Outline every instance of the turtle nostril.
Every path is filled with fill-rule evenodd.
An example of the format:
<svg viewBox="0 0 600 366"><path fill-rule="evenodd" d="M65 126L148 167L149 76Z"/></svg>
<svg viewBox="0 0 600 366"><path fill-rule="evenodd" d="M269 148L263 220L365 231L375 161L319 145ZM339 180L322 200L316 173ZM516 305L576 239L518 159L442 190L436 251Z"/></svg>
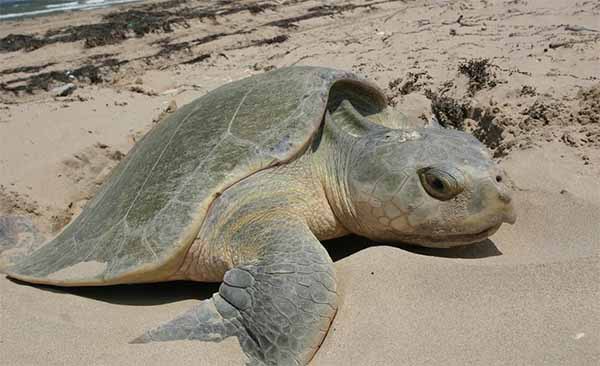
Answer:
<svg viewBox="0 0 600 366"><path fill-rule="evenodd" d="M498 175L497 175L495 179L497 180L495 181L499 183L502 182L503 178L502 180L502 176Z"/></svg>

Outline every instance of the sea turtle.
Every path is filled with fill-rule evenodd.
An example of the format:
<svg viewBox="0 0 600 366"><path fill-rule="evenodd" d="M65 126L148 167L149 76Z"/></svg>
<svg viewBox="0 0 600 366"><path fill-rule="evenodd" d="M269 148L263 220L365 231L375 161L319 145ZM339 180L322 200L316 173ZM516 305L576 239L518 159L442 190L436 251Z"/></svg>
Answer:
<svg viewBox="0 0 600 366"><path fill-rule="evenodd" d="M485 147L469 134L436 126L412 127L402 115L387 107L385 95L373 84L348 72L318 67L287 67L226 84L174 112L150 131L123 160L78 217L55 238L6 270L9 277L35 283L63 286L93 286L179 280L222 283L217 293L177 318L143 334L134 343L188 339L216 341L235 335L252 364L304 365L312 358L327 332L337 308L336 280L332 261L320 241L353 233L378 241L410 243L433 247L447 247L480 241L494 233L502 223L516 220L502 170L492 161Z"/></svg>

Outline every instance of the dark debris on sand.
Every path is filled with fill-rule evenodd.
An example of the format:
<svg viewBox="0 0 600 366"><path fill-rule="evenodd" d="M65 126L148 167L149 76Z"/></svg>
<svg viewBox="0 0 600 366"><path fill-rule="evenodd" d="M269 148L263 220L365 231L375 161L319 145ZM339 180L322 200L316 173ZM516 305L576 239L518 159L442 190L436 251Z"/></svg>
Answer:
<svg viewBox="0 0 600 366"><path fill-rule="evenodd" d="M378 4L394 2L402 0L385 0L363 4L352 4L352 3L336 5L332 4L326 4L313 7L307 9L308 12L304 14L274 21L267 23L264 25L284 28L294 28L298 26L297 23L301 21L328 16L334 16L341 13L354 10L360 8L367 8L372 9Z"/></svg>
<svg viewBox="0 0 600 366"><path fill-rule="evenodd" d="M45 45L44 41L35 37L31 35L15 34L10 34L0 39L0 52L12 52L20 50L31 51Z"/></svg>
<svg viewBox="0 0 600 366"><path fill-rule="evenodd" d="M212 2L207 6L199 8L192 8L185 6L187 2L183 0L172 0L164 2L139 6L123 11L116 11L105 15L99 23L65 27L51 30L42 36L21 34L12 34L0 39L0 52L31 51L53 43L83 41L86 48L90 48L119 43L131 37L142 37L149 33L169 33L173 31L175 26L189 27L188 20L195 19L211 18L246 11L255 14L275 8L275 4L262 2L247 4L240 4L234 1L218 1Z"/></svg>
<svg viewBox="0 0 600 366"><path fill-rule="evenodd" d="M189 7L186 0L172 0L164 2L143 5L131 8L125 11L116 11L105 15L99 23L65 27L48 31L45 35L22 34L10 34L0 40L0 52L31 51L51 44L58 43L83 41L86 48L90 48L119 43L131 37L142 37L149 33L171 33L176 26L183 27L189 27L189 20L215 19L219 16L226 16L245 11L255 14L261 13L267 10L276 10L279 5L272 2L258 1L252 3L242 4L236 1L214 1L199 7ZM371 8L381 3L394 2L400 0L386 0L365 4L322 5L309 8L305 14L268 23L264 25L285 28L295 27L298 22L309 19L330 16L360 8ZM300 3L304 0L297 0L292 3Z"/></svg>
<svg viewBox="0 0 600 366"><path fill-rule="evenodd" d="M257 14L276 7L272 2L259 1L247 4L241 4L235 1L214 1L195 8L187 7L187 0L173 0L169 1L132 7L124 11L116 11L105 14L100 23L64 27L50 30L43 35L10 34L0 40L0 52L31 51L54 43L83 41L83 47L90 48L119 43L131 37L142 37L149 33L170 33L177 27L188 27L188 20L195 19L212 18L229 15L244 11ZM16 78L0 83L0 92L7 92L15 94L36 92L42 90L48 91L58 84L76 81L96 84L106 81L110 73L118 71L121 66L132 60L118 60L111 54L102 54L88 57L85 65L75 69L57 70L42 72L49 64L1 70L0 75L7 75L17 73L25 73L36 74ZM156 43L161 47L156 54L145 57L146 59L168 57L175 52L217 40L224 37L251 33L256 29L209 34L187 42L171 43L168 38ZM241 48L279 43L286 41L289 36L279 35L275 37L252 41L235 47ZM180 63L188 64L202 62L211 56L207 54L202 54Z"/></svg>
<svg viewBox="0 0 600 366"><path fill-rule="evenodd" d="M472 96L478 91L487 88L492 88L497 85L496 77L495 73L491 70L494 65L488 59L481 58L471 59L458 65L458 71L469 79L469 92Z"/></svg>
<svg viewBox="0 0 600 366"><path fill-rule="evenodd" d="M44 34L10 34L0 39L0 53L15 52L30 52L50 44L61 43L82 42L85 48L117 44L134 37L141 37L150 33L171 33L178 27L189 27L190 20L199 21L206 19L216 21L217 17L221 17L246 11L252 14L257 14L269 10L276 11L279 7L302 3L308 0L294 0L280 4L272 1L257 1L245 3L229 0L223 0L199 3L185 0L171 0L150 4L145 4L111 12L103 16L99 23L63 27L49 30ZM58 83L67 83L75 80L90 83L99 83L108 80L108 74L115 72L124 64L135 60L120 60L106 54L88 57L86 65L73 70L58 70L42 72L49 65L31 66L0 71L0 76L15 73L41 73L17 78L0 83L0 92L9 92L14 94L31 93L41 90L49 90ZM296 26L298 22L307 19L331 16L360 8L373 9L377 4L393 2L402 0L381 0L363 4L355 4L351 3L315 6L307 9L305 14L262 25L283 28ZM254 33L257 29L247 29L209 34L190 41L171 43L169 38L153 43L161 48L153 55L142 57L148 63L154 58L167 58L181 51L226 37ZM224 51L278 44L288 41L289 35L280 34L267 38L243 41L236 45L222 50ZM207 60L210 56L204 53L179 62L187 64L197 63Z"/></svg>
<svg viewBox="0 0 600 366"><path fill-rule="evenodd" d="M31 66L25 66L8 69L7 69L0 71L0 75L6 75L16 73L36 73L46 68L55 64L55 63L51 62L46 64Z"/></svg>
<svg viewBox="0 0 600 366"><path fill-rule="evenodd" d="M496 114L492 108L482 108L478 106L473 106L469 99L456 99L444 94L443 90L439 92L434 92L430 90L426 90L426 95L431 101L432 112L438 121L443 127L455 129L471 133L494 152L494 157L500 157L505 155L504 141L503 137L504 127L498 122Z"/></svg>
<svg viewBox="0 0 600 366"><path fill-rule="evenodd" d="M431 76L425 71L420 72L407 72L404 77L399 77L389 82L388 85L389 92L388 99L391 105L395 107L398 97L422 90L426 85L430 84Z"/></svg>
<svg viewBox="0 0 600 366"><path fill-rule="evenodd" d="M56 83L70 83L75 80L93 84L97 84L105 81L107 73L117 71L126 61L120 61L113 58L109 58L95 64L88 64L72 70L49 71L25 77L17 78L0 84L0 91L16 94L23 92L31 94L37 91L42 90L49 91Z"/></svg>

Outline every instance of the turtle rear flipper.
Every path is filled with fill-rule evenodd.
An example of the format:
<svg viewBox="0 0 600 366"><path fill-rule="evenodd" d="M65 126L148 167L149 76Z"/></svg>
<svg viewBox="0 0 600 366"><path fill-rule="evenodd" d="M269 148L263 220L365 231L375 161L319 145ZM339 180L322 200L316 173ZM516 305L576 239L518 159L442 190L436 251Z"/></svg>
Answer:
<svg viewBox="0 0 600 366"><path fill-rule="evenodd" d="M29 255L43 243L44 237L30 218L26 216L15 215L0 216L0 273L3 273L12 265Z"/></svg>
<svg viewBox="0 0 600 366"><path fill-rule="evenodd" d="M205 300L188 311L169 322L149 331L129 343L136 344L160 341L181 340L192 340L213 341L217 342L235 334L235 328L229 319L224 318L218 310L216 304L220 304L222 300L218 293L213 295L213 299Z"/></svg>
<svg viewBox="0 0 600 366"><path fill-rule="evenodd" d="M259 248L260 255L253 260L248 260L227 272L218 293L209 300L205 300L183 315L137 338L133 343L144 343L157 341L186 340L220 341L230 336L237 336L244 352L250 357L253 364L281 365L306 364L317 350L323 339L336 312L337 300L333 264L327 252L304 223L281 217L261 223L259 232L249 226L245 229L255 231L239 237L262 238L262 242L244 244Z"/></svg>

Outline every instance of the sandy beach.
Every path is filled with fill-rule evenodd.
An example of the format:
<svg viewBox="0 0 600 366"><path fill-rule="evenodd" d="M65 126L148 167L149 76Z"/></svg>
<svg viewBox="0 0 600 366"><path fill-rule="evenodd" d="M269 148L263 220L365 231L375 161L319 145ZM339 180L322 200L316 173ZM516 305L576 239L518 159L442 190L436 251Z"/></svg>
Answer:
<svg viewBox="0 0 600 366"><path fill-rule="evenodd" d="M293 65L317 65L350 70L378 84L386 93L392 106L415 118L436 116L444 126L471 132L491 149L495 158L508 173L518 216L516 225L505 225L487 241L464 247L438 250L376 244L360 237L346 237L324 243L335 263L340 293L338 313L312 365L600 365L600 59L600 4L592 1L527 0L493 1L259 1L219 2L172 0L149 2L0 23L0 254L5 257L35 248L59 232L79 212L115 166L140 138L169 113L225 83L277 68ZM137 345L127 343L146 330L171 319L218 290L218 285L188 282L85 288L62 288L29 285L0 276L0 355L6 365L239 365L246 359L234 337L220 343L182 341ZM2 219L20 217L25 233L8 232Z"/></svg>

